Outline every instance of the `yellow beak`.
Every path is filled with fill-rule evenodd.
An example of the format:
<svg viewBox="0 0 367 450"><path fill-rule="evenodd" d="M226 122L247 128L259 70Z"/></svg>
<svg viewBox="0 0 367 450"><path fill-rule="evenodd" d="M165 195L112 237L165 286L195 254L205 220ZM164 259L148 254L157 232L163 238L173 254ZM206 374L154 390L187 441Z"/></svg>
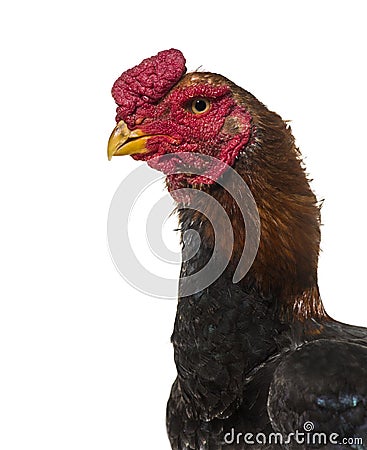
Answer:
<svg viewBox="0 0 367 450"><path fill-rule="evenodd" d="M146 149L146 143L150 136L145 134L142 130L138 129L132 130L134 131L129 130L125 122L121 120L116 126L112 132L108 142L108 150L107 148L108 159L111 160L112 156L129 155L141 153L145 153L149 150Z"/></svg>

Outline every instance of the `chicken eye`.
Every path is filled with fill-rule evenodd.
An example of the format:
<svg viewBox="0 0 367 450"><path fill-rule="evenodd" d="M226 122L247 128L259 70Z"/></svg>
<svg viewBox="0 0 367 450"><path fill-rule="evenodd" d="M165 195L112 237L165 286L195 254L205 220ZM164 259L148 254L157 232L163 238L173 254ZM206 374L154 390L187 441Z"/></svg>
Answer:
<svg viewBox="0 0 367 450"><path fill-rule="evenodd" d="M207 111L210 107L210 103L208 99L201 98L197 98L193 100L191 104L191 109L194 114L201 114Z"/></svg>

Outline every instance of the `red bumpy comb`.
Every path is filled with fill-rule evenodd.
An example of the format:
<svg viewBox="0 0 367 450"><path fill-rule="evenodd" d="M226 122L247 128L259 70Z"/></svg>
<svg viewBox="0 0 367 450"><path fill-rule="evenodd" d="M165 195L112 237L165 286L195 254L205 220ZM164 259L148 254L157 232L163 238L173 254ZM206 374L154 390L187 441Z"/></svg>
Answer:
<svg viewBox="0 0 367 450"><path fill-rule="evenodd" d="M162 51L152 57L145 59L138 65L124 72L115 82L112 88L112 95L118 106L117 111L116 121L123 120L130 126L134 125L140 110L142 110L160 100L181 78L186 71L184 55L178 50L173 49Z"/></svg>

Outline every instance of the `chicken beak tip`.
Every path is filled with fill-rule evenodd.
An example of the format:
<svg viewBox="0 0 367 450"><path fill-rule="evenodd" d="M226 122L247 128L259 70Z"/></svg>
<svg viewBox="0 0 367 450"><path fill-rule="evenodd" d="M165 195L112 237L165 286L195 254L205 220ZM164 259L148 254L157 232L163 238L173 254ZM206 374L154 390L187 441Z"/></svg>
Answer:
<svg viewBox="0 0 367 450"><path fill-rule="evenodd" d="M120 121L116 126L112 132L109 139L107 148L107 152L108 160L111 160L113 156L130 155L140 153L144 153L147 151L145 146L149 136L146 136L144 132L139 129L130 130L127 125L124 121Z"/></svg>

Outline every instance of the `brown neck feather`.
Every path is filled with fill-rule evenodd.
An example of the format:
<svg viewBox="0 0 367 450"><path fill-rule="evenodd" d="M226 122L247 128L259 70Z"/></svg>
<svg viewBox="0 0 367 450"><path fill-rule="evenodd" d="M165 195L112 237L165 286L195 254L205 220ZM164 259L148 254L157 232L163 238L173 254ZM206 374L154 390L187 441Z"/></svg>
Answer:
<svg viewBox="0 0 367 450"><path fill-rule="evenodd" d="M245 98L246 104L252 103L253 131L253 141L243 150L234 167L248 185L255 199L260 216L261 236L257 256L249 272L240 284L252 283L264 295L270 295L276 299L281 315L288 320L304 320L310 318L327 318L320 298L317 280L317 272L320 243L320 207L314 194L311 189L302 164L301 156L295 145L290 127L276 114L268 110L248 93L249 98ZM230 195L221 186L211 186L209 191L225 209L232 223L235 239L231 262L235 267L243 250L245 239L245 228L240 211ZM211 227L208 223L206 233L208 240L213 239ZM226 246L226 235L227 231L223 224L223 238L220 245ZM245 97L241 89L241 98Z"/></svg>

